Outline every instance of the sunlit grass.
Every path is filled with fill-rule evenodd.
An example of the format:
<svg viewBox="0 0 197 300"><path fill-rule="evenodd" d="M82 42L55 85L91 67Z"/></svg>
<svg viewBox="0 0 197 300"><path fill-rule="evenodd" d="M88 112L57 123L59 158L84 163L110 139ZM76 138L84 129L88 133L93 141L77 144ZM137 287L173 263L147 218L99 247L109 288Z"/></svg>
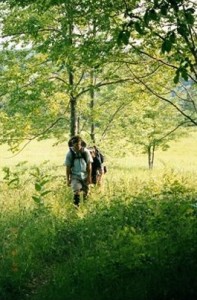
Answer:
<svg viewBox="0 0 197 300"><path fill-rule="evenodd" d="M13 166L26 160L28 165L39 165L46 161L50 162L51 164L59 167L59 172L64 174L64 169L63 165L66 152L68 151L68 147L66 143L53 146L55 142L53 139L39 142L33 141L26 146L23 151L14 154L8 151L7 146L0 146L0 171L3 166ZM196 157L197 153L197 132L192 132L187 138L183 138L176 142L171 142L170 147L167 151L163 151L159 150L155 152L155 156L154 169L163 169L168 168L176 169L180 171L187 171L192 172L197 169L197 161ZM124 172L128 170L130 172L135 173L140 170L140 172L146 171L148 168L148 162L147 155L137 153L133 155L128 154L125 158L113 157L113 149L110 149L106 154L107 161L106 163L109 169L115 165L119 170ZM121 151L121 145L120 147L120 153Z"/></svg>
<svg viewBox="0 0 197 300"><path fill-rule="evenodd" d="M73 207L72 191L65 184L64 176L65 170L63 163L67 146L63 145L52 147L52 142L33 143L31 147L10 160L2 159L8 153L1 147L1 168L7 165L10 171L10 177L2 179L6 174L5 169L1 172L0 189L0 270L0 298L8 300L14 299L23 300L58 299L65 300L65 289L69 300L86 300L90 299L101 300L111 299L111 295L119 300L123 299L120 293L125 292L125 299L144 300L145 294L147 300L155 300L159 298L158 290L162 293L168 293L170 298L178 299L179 290L186 294L190 282L194 282L192 289L196 291L193 277L196 273L196 261L193 255L197 248L196 241L196 183L197 179L195 155L196 149L195 134L186 140L176 143L166 152L156 152L155 168L148 170L147 159L145 155L128 156L124 158L106 156L108 171L104 178L102 186L92 187L89 199L85 202L81 202L79 209ZM42 194L35 186L35 172L40 176L40 183L46 177L50 179L43 187L50 192L36 201L32 196ZM176 275L179 267L182 271L182 279ZM14 167L17 164L25 160L29 162ZM129 287L125 291L125 281ZM171 289L175 295L171 297ZM186 272L189 264L189 274ZM169 282L173 281L173 287Z"/></svg>

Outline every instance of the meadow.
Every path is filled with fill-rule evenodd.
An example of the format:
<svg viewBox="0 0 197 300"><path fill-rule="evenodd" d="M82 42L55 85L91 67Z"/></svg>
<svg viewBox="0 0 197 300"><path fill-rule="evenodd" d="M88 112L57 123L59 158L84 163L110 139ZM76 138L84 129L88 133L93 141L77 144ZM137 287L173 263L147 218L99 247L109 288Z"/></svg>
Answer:
<svg viewBox="0 0 197 300"><path fill-rule="evenodd" d="M78 210L72 205L72 194L64 181L65 170L63 164L67 146L63 144L54 146L52 141L33 142L15 157L4 146L0 146L0 167L1 171L0 186L0 300L42 300L112 300L174 300L197 299L197 192L196 186L197 174L196 150L197 146L197 133L193 132L190 136L172 144L168 151L156 153L155 168L149 171L146 155L130 155L124 158L110 157L106 151L106 162L108 169L102 187L92 187L89 199L81 204Z"/></svg>

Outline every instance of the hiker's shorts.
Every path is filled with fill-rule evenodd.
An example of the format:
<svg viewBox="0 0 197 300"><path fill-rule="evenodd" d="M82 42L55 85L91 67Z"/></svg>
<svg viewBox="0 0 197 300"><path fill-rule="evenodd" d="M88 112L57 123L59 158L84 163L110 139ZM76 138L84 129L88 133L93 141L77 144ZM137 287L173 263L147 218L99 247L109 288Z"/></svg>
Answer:
<svg viewBox="0 0 197 300"><path fill-rule="evenodd" d="M88 194L89 189L89 185L88 185L86 180L84 180L77 178L72 178L71 181L71 186L73 190L74 193L82 191L86 194Z"/></svg>

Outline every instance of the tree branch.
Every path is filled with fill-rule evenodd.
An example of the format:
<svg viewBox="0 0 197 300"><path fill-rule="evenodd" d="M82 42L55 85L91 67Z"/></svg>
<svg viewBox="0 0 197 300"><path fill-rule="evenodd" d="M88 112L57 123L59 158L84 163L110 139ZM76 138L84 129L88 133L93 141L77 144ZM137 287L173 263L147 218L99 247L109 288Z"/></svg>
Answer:
<svg viewBox="0 0 197 300"><path fill-rule="evenodd" d="M162 137L158 139L156 139L156 141L160 141L164 139L168 136L170 135L177 130L177 129L185 124L186 124L190 121L184 121L179 124L173 129L167 133Z"/></svg>
<svg viewBox="0 0 197 300"><path fill-rule="evenodd" d="M101 136L102 139L105 135L107 131L111 125L111 124L113 121L115 117L121 109L125 107L127 104L128 106L128 103L124 103L120 105L112 115L108 122L108 123Z"/></svg>
<svg viewBox="0 0 197 300"><path fill-rule="evenodd" d="M183 112L178 106L168 99L160 95L153 90L152 89L152 88L145 83L132 72L134 77L144 86L146 87L146 89L158 98L170 104L171 105L185 117L191 121L196 127L197 125L197 121L196 121L190 116Z"/></svg>
<svg viewBox="0 0 197 300"><path fill-rule="evenodd" d="M28 144L39 137L43 135L53 128L59 121L65 119L64 117L59 117L58 119L54 121L51 125L42 132L34 136L33 137L28 139L28 140L19 151L16 152L13 156L7 157L7 159L12 158L16 156L20 153L26 148Z"/></svg>
<svg viewBox="0 0 197 300"><path fill-rule="evenodd" d="M144 51L139 49L132 45L132 46L136 51L140 52L140 53L145 55L152 59L161 63L164 65L165 65L174 69L177 70L179 69L179 67L172 64L166 62L159 58L159 59L148 53ZM190 74L188 74L189 78L196 83L197 83L197 80ZM195 72L194 73L195 75Z"/></svg>

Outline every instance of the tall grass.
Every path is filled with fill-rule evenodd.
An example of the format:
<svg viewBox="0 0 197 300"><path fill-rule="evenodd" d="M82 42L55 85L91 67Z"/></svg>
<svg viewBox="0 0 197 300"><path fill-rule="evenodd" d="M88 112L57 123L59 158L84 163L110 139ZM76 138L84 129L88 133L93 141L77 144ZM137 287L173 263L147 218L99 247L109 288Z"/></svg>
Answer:
<svg viewBox="0 0 197 300"><path fill-rule="evenodd" d="M108 158L108 172L101 187L92 187L89 199L85 202L81 202L79 210L73 206L72 193L64 181L64 167L59 163L45 163L35 166L29 164L19 163L16 167L13 163L2 169L2 177L0 185L0 299L5 300L17 299L24 300L28 299L35 300L45 299L70 300L106 300L110 299L121 300L125 299L142 300L174 300L197 299L197 285L196 281L197 267L197 195L196 186L197 174L186 169L181 171L171 166L157 167L150 172L143 164L136 166L132 156L126 160L119 158L114 159Z"/></svg>
<svg viewBox="0 0 197 300"><path fill-rule="evenodd" d="M56 176L56 170L45 164L39 168L32 168L24 170L24 166L15 171L10 171L10 178L4 179L0 186L1 191L0 244L1 269L0 282L0 298L5 300L14 299L63 299L81 300L90 299L167 299L196 299L196 280L197 262L195 254L197 250L197 228L196 178L173 171L151 172L143 170L133 173L128 170L120 170L119 165L110 168L102 187L93 187L88 202L82 203L77 211L72 203L72 192L65 186L63 177ZM12 172L19 178L13 182ZM50 192L44 194L43 189Z"/></svg>

